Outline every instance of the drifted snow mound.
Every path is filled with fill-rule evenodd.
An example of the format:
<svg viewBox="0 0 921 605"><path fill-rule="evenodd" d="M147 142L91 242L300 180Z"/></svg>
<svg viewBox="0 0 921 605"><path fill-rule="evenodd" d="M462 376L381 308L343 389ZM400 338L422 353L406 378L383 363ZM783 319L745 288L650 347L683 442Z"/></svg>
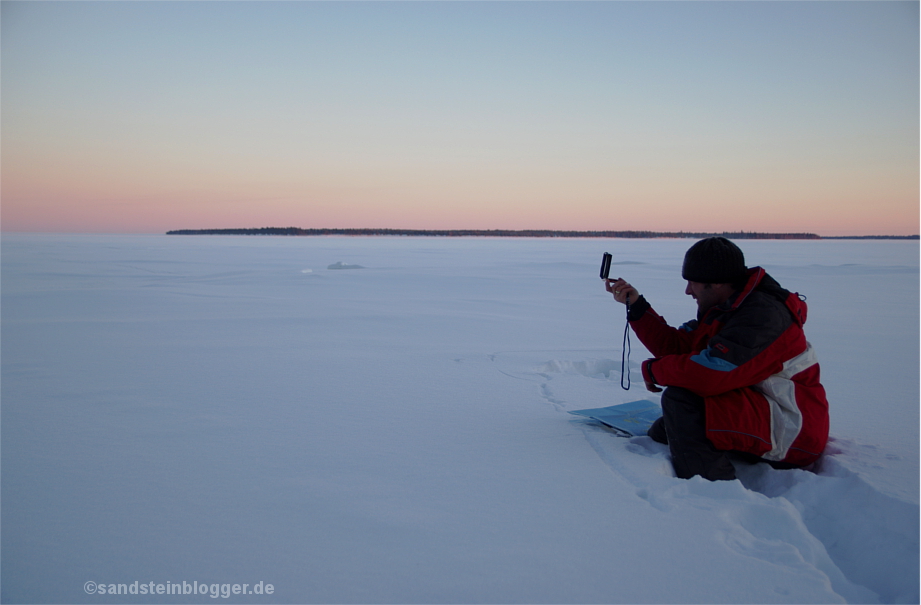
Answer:
<svg viewBox="0 0 921 605"><path fill-rule="evenodd" d="M774 499L792 503L800 514L805 528L823 544L832 560L850 581L873 591L882 603L917 603L919 595L917 576L919 565L919 521L917 504L901 500L874 485L872 475L866 475L860 468L882 468L888 455L878 446L858 444L854 441L831 438L825 453L816 465L815 473L803 471L778 471L766 465L743 466L738 469L741 482L747 488Z"/></svg>
<svg viewBox="0 0 921 605"><path fill-rule="evenodd" d="M334 270L357 269L363 269L364 267L360 265L354 264L347 264L340 261L332 264L327 267L328 270Z"/></svg>

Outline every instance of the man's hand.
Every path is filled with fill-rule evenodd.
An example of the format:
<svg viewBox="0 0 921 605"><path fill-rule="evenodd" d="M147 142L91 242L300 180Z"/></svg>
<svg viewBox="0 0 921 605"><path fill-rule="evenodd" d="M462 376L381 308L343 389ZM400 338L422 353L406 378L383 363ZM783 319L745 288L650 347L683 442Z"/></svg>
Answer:
<svg viewBox="0 0 921 605"><path fill-rule="evenodd" d="M638 291L630 284L621 278L615 280L605 279L605 289L614 296L614 299L621 304L627 304L629 298L630 303L636 302L639 297Z"/></svg>

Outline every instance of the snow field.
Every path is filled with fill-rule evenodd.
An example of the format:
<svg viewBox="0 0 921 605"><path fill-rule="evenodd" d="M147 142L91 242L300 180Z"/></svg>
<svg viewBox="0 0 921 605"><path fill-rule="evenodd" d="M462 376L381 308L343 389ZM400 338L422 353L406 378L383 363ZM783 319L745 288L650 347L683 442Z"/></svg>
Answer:
<svg viewBox="0 0 921 605"><path fill-rule="evenodd" d="M596 271L603 250L615 255L614 271L634 283L673 325L694 315L678 271L689 241L388 238L292 238L3 235L2 246L2 602L126 602L125 597L85 593L84 582L268 582L276 587L272 597L230 596L232 602L420 603L751 602L918 602L918 242L740 242L749 263L762 265L785 286L809 296L807 335L817 349L832 408L832 442L813 473L739 464L739 481L725 483L674 479L665 448L647 438L625 439L565 412L649 397L636 370L647 353L633 336L633 389L619 388L623 309L604 292ZM866 301L865 283L882 295ZM127 602L159 602L134 595ZM196 602L176 594L169 602Z"/></svg>

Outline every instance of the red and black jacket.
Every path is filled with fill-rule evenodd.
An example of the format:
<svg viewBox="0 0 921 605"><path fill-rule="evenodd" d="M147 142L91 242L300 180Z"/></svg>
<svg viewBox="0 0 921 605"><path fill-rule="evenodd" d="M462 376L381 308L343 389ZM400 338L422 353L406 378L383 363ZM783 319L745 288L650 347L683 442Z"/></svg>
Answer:
<svg viewBox="0 0 921 605"><path fill-rule="evenodd" d="M825 448L829 429L828 404L819 377L819 367L814 350L806 340L802 327L806 320L807 306L799 296L784 289L760 267L750 269L745 287L724 303L710 309L701 317L678 328L670 327L642 297L630 308L631 327L655 358L645 361L642 367L644 379L655 384L687 388L705 398L707 435L718 449L744 451L770 460L803 466L815 461Z"/></svg>

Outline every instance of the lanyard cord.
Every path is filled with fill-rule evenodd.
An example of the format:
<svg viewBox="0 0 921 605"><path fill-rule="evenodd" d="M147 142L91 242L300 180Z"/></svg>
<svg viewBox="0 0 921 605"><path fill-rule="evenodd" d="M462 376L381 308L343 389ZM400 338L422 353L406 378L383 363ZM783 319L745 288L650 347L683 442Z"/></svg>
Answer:
<svg viewBox="0 0 921 605"><path fill-rule="evenodd" d="M621 387L625 390L629 390L631 385L629 366L629 361L631 346L629 335L630 326L629 321L630 312L629 295L625 297L626 303L626 307L627 321L624 332L622 356L621 373ZM625 376L626 378L626 387L625 384Z"/></svg>

